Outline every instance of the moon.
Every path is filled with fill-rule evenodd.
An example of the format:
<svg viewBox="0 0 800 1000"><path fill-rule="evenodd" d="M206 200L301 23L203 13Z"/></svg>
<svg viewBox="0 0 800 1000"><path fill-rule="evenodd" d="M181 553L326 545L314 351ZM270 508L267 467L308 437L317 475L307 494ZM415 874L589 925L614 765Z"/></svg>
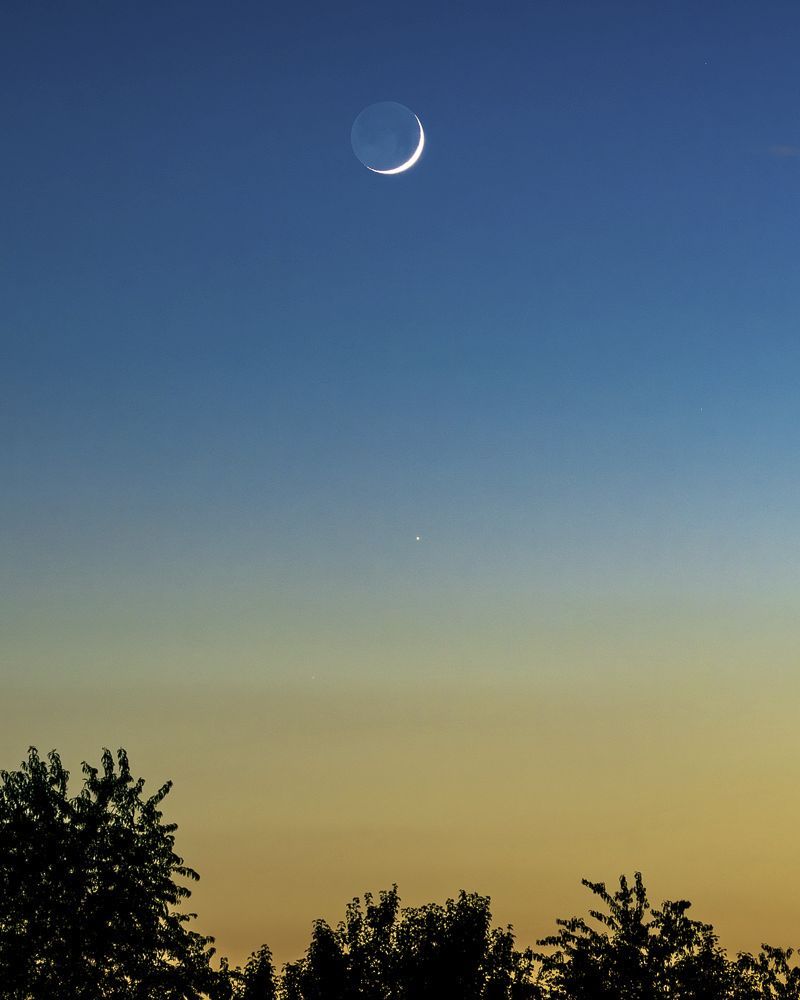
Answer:
<svg viewBox="0 0 800 1000"><path fill-rule="evenodd" d="M419 159L423 151L425 142L425 137L422 123L416 115L415 116L419 130L419 138L417 148L408 160L404 163L394 168L386 170L382 170L368 166L367 168L373 172L384 175L392 175L404 172L414 166Z"/></svg>
<svg viewBox="0 0 800 1000"><path fill-rule="evenodd" d="M374 103L362 110L356 118L351 129L351 143L355 155L370 172L383 175L394 175L406 172L418 162L425 146L426 137L420 118L406 106L392 101Z"/></svg>

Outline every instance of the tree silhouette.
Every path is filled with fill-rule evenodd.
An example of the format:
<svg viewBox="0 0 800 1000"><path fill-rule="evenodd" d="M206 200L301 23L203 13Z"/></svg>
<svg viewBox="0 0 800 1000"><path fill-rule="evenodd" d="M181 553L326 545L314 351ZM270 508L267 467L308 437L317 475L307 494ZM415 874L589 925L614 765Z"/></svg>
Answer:
<svg viewBox="0 0 800 1000"><path fill-rule="evenodd" d="M800 967L791 963L794 949L783 949L763 944L761 952L755 957L748 953L742 953L738 955L736 967L739 977L734 1000L800 1000Z"/></svg>
<svg viewBox="0 0 800 1000"><path fill-rule="evenodd" d="M171 787L169 781L148 798L143 795L144 780L132 777L126 752L119 750L115 761L108 749L103 752L100 770L83 763L84 784L77 797L68 797L69 775L55 751L43 761L33 747L18 772L0 772L0 974L4 996L14 1000L133 998L140 1000L166 1000L216 994L219 978L210 970L211 940L186 927L193 915L178 910L191 891L174 879L196 880L198 876L174 851L174 824L164 824L159 806Z"/></svg>
<svg viewBox="0 0 800 1000"><path fill-rule="evenodd" d="M343 952L336 934L324 920L316 920L313 927L311 942L304 958L300 962L288 965L284 979L288 980L290 991L286 995L291 1000L344 1000L351 995L349 990L353 977L350 973L346 956Z"/></svg>
<svg viewBox="0 0 800 1000"><path fill-rule="evenodd" d="M650 908L640 872L635 874L633 885L622 875L618 890L611 894L602 882L582 881L605 905L605 910L590 909L590 916L600 925L599 930L579 917L557 921L559 932L538 942L554 950L533 956L541 963L537 984L544 1000L677 1000L800 1000L800 969L789 964L793 952L763 946L759 956L739 955L735 963L728 960L711 926L686 916L691 904L685 900L664 902L659 910Z"/></svg>
<svg viewBox="0 0 800 1000"><path fill-rule="evenodd" d="M164 824L160 807L171 786L169 782L146 798L143 779L133 779L125 750L103 752L99 770L83 763L83 787L74 798L68 795L69 774L54 751L44 761L32 747L19 770L0 774L0 996L8 1000L418 1000L800 1000L800 970L792 950L763 945L759 954L742 953L728 960L711 925L690 918L688 900L666 901L658 908L651 907L640 872L630 881L623 875L613 893L603 882L582 881L599 902L583 917L556 920L558 932L539 941L540 952L516 949L512 927L493 927L489 897L463 891L443 904L401 907L397 887L351 900L336 927L317 919L306 954L276 974L270 950L263 944L241 968L231 969L224 957L216 971L211 967L212 941L187 927L194 915L180 910L190 893L184 882L198 877L174 851L175 824Z"/></svg>
<svg viewBox="0 0 800 1000"><path fill-rule="evenodd" d="M277 986L271 951L266 945L262 945L256 952L252 953L243 970L238 969L230 971L224 958L220 978L227 988L225 992L220 992L219 1000L276 1000Z"/></svg>
<svg viewBox="0 0 800 1000"><path fill-rule="evenodd" d="M456 900L448 899L444 906L436 904L401 909L396 885L376 898L367 892L362 903L357 897L347 906L344 920L334 929L322 920L314 924L311 942L304 958L285 967L282 982L284 1000L444 1000L450 996L459 1000L528 1000L535 997L531 953L515 951L512 929L492 929L488 897L461 892Z"/></svg>

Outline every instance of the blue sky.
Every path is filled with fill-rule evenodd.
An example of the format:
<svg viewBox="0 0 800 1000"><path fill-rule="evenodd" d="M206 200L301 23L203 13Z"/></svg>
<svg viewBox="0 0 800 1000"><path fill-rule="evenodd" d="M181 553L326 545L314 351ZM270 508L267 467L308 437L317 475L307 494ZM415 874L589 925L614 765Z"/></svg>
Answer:
<svg viewBox="0 0 800 1000"><path fill-rule="evenodd" d="M604 504L606 492L659 494L666 480L701 477L709 494L748 458L781 484L796 443L796 220L800 141L790 5L732 5L700 15L692 4L655 12L637 5L541 4L448 11L414 4L392 13L371 5L283 10L177 4L133 10L6 10L3 37L3 213L4 391L12 521L40 518L36 504L51 498L74 528L113 505L162 498L164 504L246 508L257 518L267 485L279 514L314 495L355 506L359 490L395 512L399 532L429 534L468 491L484 495L487 510L551 486L556 504L569 476L585 479L587 502ZM352 156L347 135L354 115L374 99L399 99L421 114L429 136L424 162L408 176L370 177Z"/></svg>
<svg viewBox="0 0 800 1000"><path fill-rule="evenodd" d="M178 4L122 10L17 8L3 13L2 274L7 524L52 545L102 546L98 533L131 534L134 548L153 532L241 530L242 517L290 522L298 509L308 550L357 549L356 526L378 518L380 532L445 536L462 514L490 548L542 516L535 504L623 511L628 504L670 520L693 491L703 519L724 518L731 489L758 505L796 485L790 459L796 448L796 242L800 133L793 49L798 17L791 5L647 8L637 4L544 4L449 8L426 5L273 8ZM423 163L406 176L370 177L352 156L348 140L351 121L366 103L399 99L421 115L429 137ZM330 518L343 507L351 511L334 542Z"/></svg>
<svg viewBox="0 0 800 1000"><path fill-rule="evenodd" d="M411 756L432 737L429 711L446 719L442 760L425 759L433 804L444 781L454 814L469 816L472 773L496 774L498 801L539 779L527 769L554 745L528 733L519 711L530 702L565 742L557 779L542 799L551 819L569 813L585 833L607 806L610 853L588 835L538 871L547 905L582 874L613 879L622 846L663 878L700 856L709 899L725 897L725 866L745 872L729 927L751 948L747 914L767 905L778 923L793 905L781 866L792 857L790 839L754 862L741 803L759 772L785 831L799 820L782 791L795 751L798 538L800 101L797 63L800 11L795 3L525 3L521 4L5 4L0 15L0 659L9 679L2 761L12 767L30 741L80 757L125 740L134 759L188 783L227 770L231 799L240 794L238 719L282 705L277 723L299 720L287 744L252 722L247 752L278 755L267 790L297 822L280 844L308 843L320 871L309 876L306 857L276 853L277 879L307 880L293 916L272 915L279 945L294 955L319 902L450 866L448 840L423 858L377 852L373 868L325 854L324 831L355 816L344 842L359 844L358 802L385 795L388 846L417 801L397 758L397 741L360 730L367 716L403 718ZM664 773L643 826L628 826L622 787L597 746L596 694L622 747L635 717L687 754L686 780ZM370 175L350 150L351 122L367 104L399 100L421 117L428 142L416 168L395 178ZM181 807L188 828L210 830L189 860L212 869L207 898L225 949L258 945L234 920L223 883L249 899L246 865L214 881L213 867L231 836L246 860L250 825L216 833L198 793ZM416 885L419 894L500 885L500 915L529 930L536 922L520 900L518 869L543 820L519 805L517 854L479 869ZM706 811L688 839L649 845L673 803L682 824ZM320 765L327 820L304 812L308 759ZM174 740L150 702L190 680L193 702L174 696ZM645 745L630 767L666 767L658 749ZM459 702L486 739L478 745L452 713ZM346 720L335 738L320 720L328 704ZM352 782L334 802L328 766ZM268 801L253 804L263 831L272 828Z"/></svg>

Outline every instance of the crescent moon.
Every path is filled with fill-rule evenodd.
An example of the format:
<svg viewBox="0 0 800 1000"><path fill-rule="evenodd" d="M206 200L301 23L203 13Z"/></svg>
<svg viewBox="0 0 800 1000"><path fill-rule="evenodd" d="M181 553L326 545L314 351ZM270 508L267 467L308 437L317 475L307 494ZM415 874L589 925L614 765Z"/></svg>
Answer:
<svg viewBox="0 0 800 1000"><path fill-rule="evenodd" d="M420 120L418 116L414 115L418 123L420 135L418 145L415 151L407 161L392 169L382 170L370 167L368 169L376 173L384 175L394 175L404 172L414 166L420 157L424 148L425 140L424 131Z"/></svg>

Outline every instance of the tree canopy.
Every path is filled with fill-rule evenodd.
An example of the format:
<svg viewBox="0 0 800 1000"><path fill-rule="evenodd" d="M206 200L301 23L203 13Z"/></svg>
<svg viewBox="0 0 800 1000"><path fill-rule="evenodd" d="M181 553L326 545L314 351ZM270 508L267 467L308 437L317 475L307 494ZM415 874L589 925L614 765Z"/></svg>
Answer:
<svg viewBox="0 0 800 1000"><path fill-rule="evenodd" d="M191 893L184 883L199 877L174 851L174 825L163 823L160 805L170 788L169 781L148 797L143 794L144 779L134 779L124 749L115 756L104 750L100 769L83 764L83 788L72 798L68 792L69 775L55 751L43 760L34 748L17 772L0 772L0 977L6 997L121 998L196 998L213 988L210 939L187 927L193 915L181 912L180 905Z"/></svg>
<svg viewBox="0 0 800 1000"><path fill-rule="evenodd" d="M797 1000L800 996L800 970L791 960L794 952L763 945L758 957L743 952L731 961L720 946L712 925L691 919L687 914L692 904L686 900L666 901L656 910L650 906L641 873L636 872L632 884L624 875L619 878L619 888L611 893L602 882L581 881L603 905L588 912L596 927L581 917L557 920L558 932L537 942L547 950L533 954L538 965L536 994L544 1000L750 1000Z"/></svg>
<svg viewBox="0 0 800 1000"><path fill-rule="evenodd" d="M491 928L490 898L463 891L444 905L433 904L402 909L395 885L375 898L370 894L354 899L347 907L344 919L334 929L320 919L314 924L311 941L304 958L284 969L285 1000L437 1000L448 995L466 1000L523 1000L534 997L530 976L531 953L515 950L512 928Z"/></svg>
<svg viewBox="0 0 800 1000"><path fill-rule="evenodd" d="M622 876L613 891L602 882L582 881L596 900L586 915L557 920L555 932L537 942L539 951L517 948L512 927L493 927L489 897L464 891L444 903L402 908L397 887L351 900L337 925L315 920L306 954L276 972L269 947L262 945L241 968L231 968L224 957L214 969L212 939L191 929L192 914L181 909L198 874L175 852L175 825L163 821L161 805L171 786L168 781L146 797L143 779L133 777L125 750L103 752L99 769L83 763L83 786L74 797L68 792L69 775L55 751L43 759L33 747L18 771L0 771L0 998L19 1000L415 1000L800 1000L800 970L792 950L764 945L758 953L727 957L711 925L689 917L690 903L683 898L651 907L641 874Z"/></svg>

